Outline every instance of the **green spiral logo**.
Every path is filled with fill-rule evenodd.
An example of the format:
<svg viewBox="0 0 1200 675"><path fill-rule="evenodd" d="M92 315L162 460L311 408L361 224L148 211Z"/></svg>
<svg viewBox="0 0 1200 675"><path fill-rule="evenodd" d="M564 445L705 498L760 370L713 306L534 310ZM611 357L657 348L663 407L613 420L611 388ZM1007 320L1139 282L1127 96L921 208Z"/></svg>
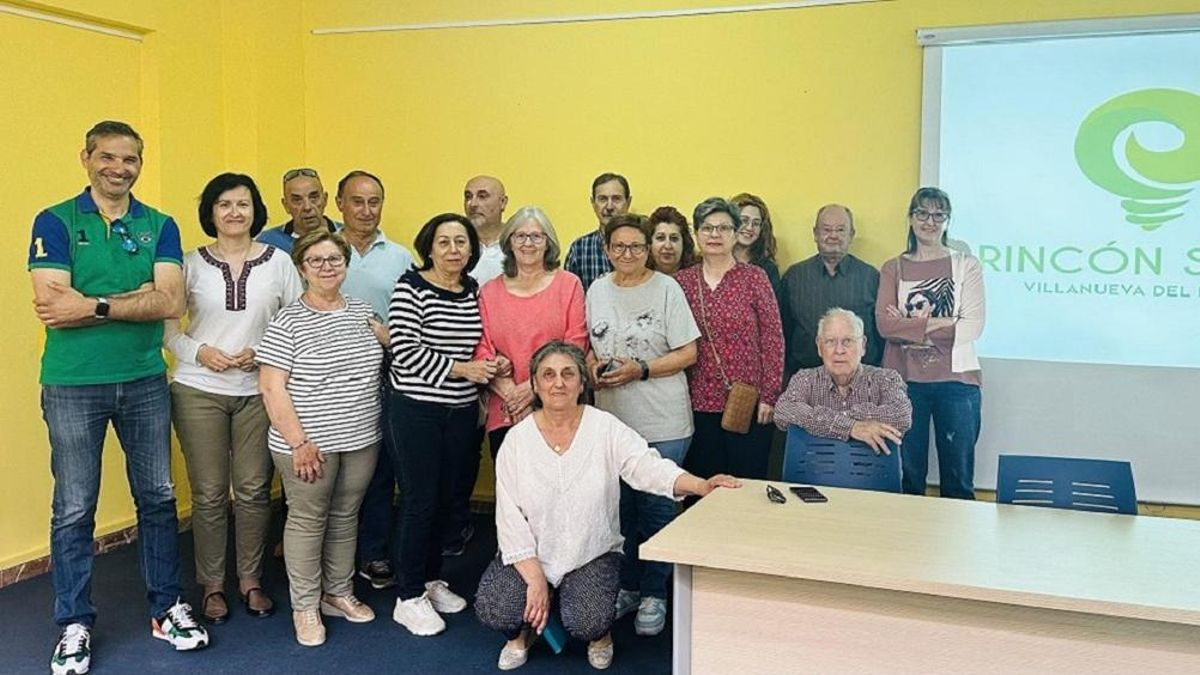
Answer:
<svg viewBox="0 0 1200 675"><path fill-rule="evenodd" d="M1094 184L1124 199L1121 204L1125 211L1127 221L1149 232L1183 215L1181 209L1189 201L1183 198L1193 191L1192 184L1200 180L1200 95L1177 89L1154 88L1129 92L1110 99L1093 110L1082 122L1075 140L1075 158L1082 171ZM1183 142L1174 149L1163 151L1149 150L1138 140L1136 125L1159 121L1173 126L1183 134ZM1117 145L1124 134L1123 148Z"/></svg>

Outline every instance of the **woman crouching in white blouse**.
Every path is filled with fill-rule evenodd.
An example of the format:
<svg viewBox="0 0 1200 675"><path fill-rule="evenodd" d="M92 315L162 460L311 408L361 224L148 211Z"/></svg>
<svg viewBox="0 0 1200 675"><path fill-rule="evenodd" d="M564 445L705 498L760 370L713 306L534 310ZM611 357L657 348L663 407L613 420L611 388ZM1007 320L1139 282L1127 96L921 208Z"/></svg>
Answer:
<svg viewBox="0 0 1200 675"><path fill-rule="evenodd" d="M483 624L504 634L508 640L499 656L499 667L505 671L524 665L534 636L545 628L550 612L552 587L556 592L563 626L572 637L588 641L588 662L597 669L608 668L614 655L610 630L614 618L622 544L618 516L620 479L638 490L667 497L704 496L717 487L740 487L740 481L722 474L703 481L652 450L643 438L612 415L583 403L588 386L585 356L575 345L557 341L542 346L533 356L530 370L535 412L511 428L496 461L496 521L500 556L485 570L476 595L476 612Z"/></svg>

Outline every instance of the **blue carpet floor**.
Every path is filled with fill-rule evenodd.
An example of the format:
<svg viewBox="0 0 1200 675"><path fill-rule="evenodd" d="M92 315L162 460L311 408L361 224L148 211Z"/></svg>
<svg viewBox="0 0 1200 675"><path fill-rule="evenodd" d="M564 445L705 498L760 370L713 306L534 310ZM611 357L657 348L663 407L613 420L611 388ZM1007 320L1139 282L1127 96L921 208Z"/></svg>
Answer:
<svg viewBox="0 0 1200 675"><path fill-rule="evenodd" d="M263 583L277 604L278 612L268 620L244 615L236 598L236 583L230 584L231 618L226 624L211 627L212 645L200 652L176 653L165 643L151 638L146 604L134 545L97 557L93 579L93 600L100 614L93 633L93 674L238 673L249 675L325 673L494 673L503 637L481 626L470 607L462 613L444 616L449 627L441 636L418 639L390 619L395 596L389 591L376 591L358 579L356 592L378 615L373 623L356 625L326 617L327 643L317 648L304 648L295 643L282 561L269 559ZM59 631L51 619L53 596L49 574L0 589L0 673L45 673ZM670 672L671 626L658 637L644 638L634 635L632 614L614 625L615 659L608 672L648 674ZM443 574L451 588L471 600L479 578L496 549L494 525L491 515L476 515L476 534L463 557L447 559ZM584 642L572 641L564 653L556 656L539 642L520 673L591 673ZM181 534L181 573L189 601L198 606L198 590L193 584L192 541L190 533Z"/></svg>

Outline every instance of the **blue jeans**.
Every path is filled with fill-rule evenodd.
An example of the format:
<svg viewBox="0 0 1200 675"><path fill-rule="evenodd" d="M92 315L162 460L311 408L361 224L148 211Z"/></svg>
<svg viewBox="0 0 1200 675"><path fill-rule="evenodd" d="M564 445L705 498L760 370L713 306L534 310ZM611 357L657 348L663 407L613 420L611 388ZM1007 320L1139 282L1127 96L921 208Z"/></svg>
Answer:
<svg viewBox="0 0 1200 675"><path fill-rule="evenodd" d="M981 422L981 387L954 381L927 383L907 382L908 395L912 403L912 426L904 436L902 449L903 491L909 494L925 494L928 465L930 425L931 416L934 426L940 478L940 494L944 497L963 499L974 499L973 481L975 445L979 435Z"/></svg>
<svg viewBox="0 0 1200 675"><path fill-rule="evenodd" d="M153 617L162 617L180 596L177 516L170 465L170 409L168 387L163 374L116 384L73 386L45 385L42 390L42 407L51 446L51 468L54 479L51 528L52 577L55 593L54 619L61 626L77 622L92 626L97 614L90 598L96 509L101 475L101 453L110 420L125 454L127 478L136 507L139 561Z"/></svg>
<svg viewBox="0 0 1200 675"><path fill-rule="evenodd" d="M620 523L621 533L624 538L624 552L620 572L620 585L622 589L639 591L643 597L654 597L663 599L667 597L667 581L671 567L667 563L643 561L638 557L638 546L656 534L676 517L677 505L673 499L636 491L622 480L620 502ZM681 466L691 441L689 437L681 439L650 443L662 456Z"/></svg>

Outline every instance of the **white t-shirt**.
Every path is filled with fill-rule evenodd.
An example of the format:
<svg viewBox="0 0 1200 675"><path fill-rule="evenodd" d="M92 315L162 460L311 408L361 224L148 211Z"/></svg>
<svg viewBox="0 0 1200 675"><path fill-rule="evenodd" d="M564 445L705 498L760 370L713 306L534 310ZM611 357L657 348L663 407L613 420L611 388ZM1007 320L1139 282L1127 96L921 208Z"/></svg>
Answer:
<svg viewBox="0 0 1200 675"><path fill-rule="evenodd" d="M478 283L480 287L503 273L504 254L498 241L489 245L481 245L481 256L470 274Z"/></svg>
<svg viewBox="0 0 1200 675"><path fill-rule="evenodd" d="M228 265L211 254L204 246L185 254L183 265L185 280L188 324L185 331L167 335L167 346L176 359L174 381L210 393L235 396L258 395L258 374L237 369L215 372L199 364L196 357L201 345L206 344L232 355L248 347L256 349L271 318L283 307L293 302L302 292L301 280L289 256L284 252L271 246L265 246L259 255L245 261L240 277L233 280Z"/></svg>

